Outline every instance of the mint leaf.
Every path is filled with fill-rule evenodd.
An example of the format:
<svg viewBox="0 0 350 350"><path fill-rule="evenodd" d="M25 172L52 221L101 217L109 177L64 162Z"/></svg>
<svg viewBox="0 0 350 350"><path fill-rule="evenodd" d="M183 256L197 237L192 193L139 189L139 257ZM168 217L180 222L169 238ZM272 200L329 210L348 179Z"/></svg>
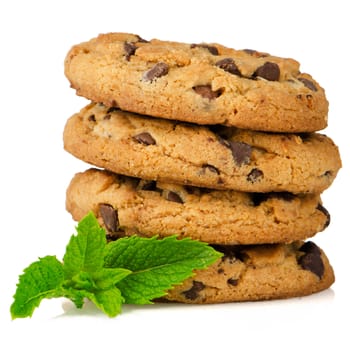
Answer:
<svg viewBox="0 0 350 350"><path fill-rule="evenodd" d="M93 274L93 279L98 289L103 290L110 289L127 276L133 272L131 271L126 269L120 268L104 268L99 271Z"/></svg>
<svg viewBox="0 0 350 350"><path fill-rule="evenodd" d="M70 288L65 289L65 294L64 296L68 298L74 303L77 308L82 308L84 304L84 300L88 299L95 304L95 306L105 313L110 317L114 317L118 315L121 311L122 304L124 303L124 299L121 294L120 290L113 285L109 289L94 289L90 290Z"/></svg>
<svg viewBox="0 0 350 350"><path fill-rule="evenodd" d="M80 221L76 229L78 234L76 236L72 236L66 248L66 252L63 259L64 265L63 264L64 270L65 278L69 279L82 271L89 272L95 272L102 268L103 264L103 252L106 245L105 229L101 228L97 220L92 213L90 213Z"/></svg>
<svg viewBox="0 0 350 350"><path fill-rule="evenodd" d="M186 238L178 241L175 236L172 236L161 239L154 238L144 238L136 236L126 237L110 243L106 246L105 266L110 267L121 267L133 271L132 273L116 284L121 291L126 303L139 304L150 304L152 299L164 296L169 289L174 285L179 284L185 279L193 276L193 270L200 269L204 269L217 260L222 254L216 251L205 243Z"/></svg>
<svg viewBox="0 0 350 350"><path fill-rule="evenodd" d="M55 256L46 256L31 264L25 269L23 274L19 277L19 281L16 292L14 296L14 301L10 309L12 319L23 317L32 316L34 310L44 298L50 298L63 296L60 287L64 277L63 268L61 262L59 262Z"/></svg>
<svg viewBox="0 0 350 350"><path fill-rule="evenodd" d="M146 304L152 303L153 299L165 295L167 290L194 274L194 270L205 268L218 259L222 254L216 251L205 243L188 239L177 240L174 235L163 239L151 238L143 238L135 236L122 238L114 242L107 244L105 232L91 212L77 224L77 235L73 235L68 243L62 264L55 256L47 256L38 260L27 267L19 278L13 304L10 309L12 318L32 316L34 310L44 298L66 297L73 301L77 308L82 308L85 299L91 300L95 305L109 316L113 317L119 314L123 303Z"/></svg>
<svg viewBox="0 0 350 350"><path fill-rule="evenodd" d="M111 289L100 291L95 294L93 299L92 300L98 308L99 308L110 317L114 317L121 313L121 309L122 305L125 301L119 289L115 288L111 288Z"/></svg>

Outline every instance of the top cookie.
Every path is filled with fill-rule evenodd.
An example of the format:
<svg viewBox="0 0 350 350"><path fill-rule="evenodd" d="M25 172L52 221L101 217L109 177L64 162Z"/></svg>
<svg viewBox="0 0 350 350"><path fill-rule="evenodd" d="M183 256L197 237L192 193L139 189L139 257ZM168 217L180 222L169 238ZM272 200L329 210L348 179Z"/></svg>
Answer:
<svg viewBox="0 0 350 350"><path fill-rule="evenodd" d="M90 41L73 46L66 56L65 63L65 74L78 94L96 102L100 102L109 107L118 107L125 110L162 118L179 120L200 124L217 124L255 130L281 132L309 132L324 129L327 125L328 103L323 89L310 75L299 72L299 63L292 59L278 57L252 50L235 50L219 44L189 44L157 40L145 41L137 35L123 33L111 33L100 35Z"/></svg>

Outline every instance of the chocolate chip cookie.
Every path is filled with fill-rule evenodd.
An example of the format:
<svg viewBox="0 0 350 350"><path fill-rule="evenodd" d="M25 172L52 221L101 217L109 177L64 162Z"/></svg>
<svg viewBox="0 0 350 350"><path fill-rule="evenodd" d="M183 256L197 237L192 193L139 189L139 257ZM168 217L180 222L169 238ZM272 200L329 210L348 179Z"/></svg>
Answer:
<svg viewBox="0 0 350 350"><path fill-rule="evenodd" d="M90 211L94 213L100 222L107 230L109 239L112 240L122 236L135 234L150 237L157 235L161 237L175 234L181 237L189 237L214 244L247 244L291 242L296 240L305 239L326 228L330 221L330 215L322 205L319 195L314 194L300 195L294 195L290 193L247 193L231 191L219 191L145 180L123 176L103 170L91 169L84 172L76 174L67 189L66 208L77 222Z"/></svg>
<svg viewBox="0 0 350 350"><path fill-rule="evenodd" d="M329 288L335 280L333 270L324 252L313 242L303 242L299 241L291 244L284 244L252 246L213 246L225 254L221 259L205 270L198 271L193 278L186 280L181 286L177 286L168 292L166 299L184 303L202 304L239 301L251 301L305 296Z"/></svg>
<svg viewBox="0 0 350 350"><path fill-rule="evenodd" d="M149 117L119 110L92 103L70 118L67 122L64 132L64 148L78 158L93 165L121 174L138 177L148 180L155 180L211 188L253 192L278 192L285 191L294 193L321 192L330 186L336 176L341 164L338 148L329 137L318 133L304 133L296 134L259 132L221 126L201 126L194 124Z"/></svg>
<svg viewBox="0 0 350 350"><path fill-rule="evenodd" d="M125 110L158 117L202 124L218 124L256 130L282 132L309 132L324 129L327 125L328 103L323 89L309 74L301 73L299 63L293 59L277 57L253 50L235 50L219 44L201 44L182 43L157 40L146 41L137 35L124 33L108 33L72 47L65 58L65 73L71 84L78 94L96 102L101 102L109 107L118 107Z"/></svg>

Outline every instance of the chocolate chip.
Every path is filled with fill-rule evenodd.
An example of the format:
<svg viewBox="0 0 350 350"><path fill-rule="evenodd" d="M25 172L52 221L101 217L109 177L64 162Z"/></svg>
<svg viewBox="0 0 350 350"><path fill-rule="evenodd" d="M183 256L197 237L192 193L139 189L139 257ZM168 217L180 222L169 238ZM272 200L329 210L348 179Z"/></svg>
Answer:
<svg viewBox="0 0 350 350"><path fill-rule="evenodd" d="M144 43L148 43L149 41L144 39L138 35L136 35L136 36L138 40L138 42Z"/></svg>
<svg viewBox="0 0 350 350"><path fill-rule="evenodd" d="M252 49L243 49L244 52L248 54L253 56L257 51Z"/></svg>
<svg viewBox="0 0 350 350"><path fill-rule="evenodd" d="M264 174L262 171L257 168L255 168L251 170L251 171L247 176L247 181L253 183L254 183L262 178L263 178Z"/></svg>
<svg viewBox="0 0 350 350"><path fill-rule="evenodd" d="M131 56L134 55L137 48L137 47L134 43L130 42L125 42L124 45L125 57L127 61L129 61Z"/></svg>
<svg viewBox="0 0 350 350"><path fill-rule="evenodd" d="M193 88L193 89L196 93L200 95L204 98L209 98L207 99L212 100L218 98L222 93L222 91L221 90L213 91L210 85L199 85L194 87Z"/></svg>
<svg viewBox="0 0 350 350"><path fill-rule="evenodd" d="M104 120L110 120L111 118L111 114L106 114L103 119Z"/></svg>
<svg viewBox="0 0 350 350"><path fill-rule="evenodd" d="M256 50L248 49L243 49L244 52L250 55L258 58L261 57L266 57L271 56L268 53L260 52Z"/></svg>
<svg viewBox="0 0 350 350"><path fill-rule="evenodd" d="M160 62L156 64L149 70L147 71L143 74L143 80L147 81L151 81L151 82L155 79L163 76L167 74L168 74L169 68L169 67L166 63L162 62Z"/></svg>
<svg viewBox="0 0 350 350"><path fill-rule="evenodd" d="M117 212L113 207L112 205L108 204L101 203L100 205L99 203L99 211L102 218L105 226L108 231L113 233L118 231L119 222Z"/></svg>
<svg viewBox="0 0 350 350"><path fill-rule="evenodd" d="M305 78L298 78L298 80L304 84L304 86L308 88L313 91L317 91L317 87L315 86L313 82Z"/></svg>
<svg viewBox="0 0 350 350"><path fill-rule="evenodd" d="M208 169L209 171L218 175L220 174L220 171L215 167L209 164L205 164L201 167L205 170Z"/></svg>
<svg viewBox="0 0 350 350"><path fill-rule="evenodd" d="M316 254L320 256L321 256L321 252L319 247L313 242L311 241L307 241L309 242L305 242L298 250L307 253L311 253Z"/></svg>
<svg viewBox="0 0 350 350"><path fill-rule="evenodd" d="M305 253L305 254L298 258L298 263L302 268L311 272L315 274L321 279L324 273L324 265L321 256L321 252L317 245L312 242L305 242L299 250Z"/></svg>
<svg viewBox="0 0 350 350"><path fill-rule="evenodd" d="M270 81L278 81L280 76L280 71L279 67L276 63L270 62L265 62L262 66L258 67L256 71L254 72L253 77L260 77Z"/></svg>
<svg viewBox="0 0 350 350"><path fill-rule="evenodd" d="M226 58L216 62L215 66L216 66L224 70L225 71L238 76L241 76L241 73L232 58Z"/></svg>
<svg viewBox="0 0 350 350"><path fill-rule="evenodd" d="M249 258L249 257L246 253L242 251L242 246L238 245L211 245L214 249L224 254L223 258L222 256L222 261L224 261L228 258L232 264L235 260L239 260L243 262Z"/></svg>
<svg viewBox="0 0 350 350"><path fill-rule="evenodd" d="M248 164L250 161L252 151L252 147L249 145L245 143L241 142L229 141L221 138L220 137L219 142L230 149L232 153L233 158L237 165L240 166L243 164Z"/></svg>
<svg viewBox="0 0 350 350"><path fill-rule="evenodd" d="M184 202L180 196L176 193L172 191L169 191L166 197L166 199L170 201L179 203L183 204Z"/></svg>
<svg viewBox="0 0 350 350"><path fill-rule="evenodd" d="M96 122L96 119L94 114L93 114L89 116L88 119L88 120L92 122Z"/></svg>
<svg viewBox="0 0 350 350"><path fill-rule="evenodd" d="M318 204L317 209L318 210L322 212L326 217L326 221L323 229L327 228L329 226L331 219L330 213L329 213L327 209L320 204Z"/></svg>
<svg viewBox="0 0 350 350"><path fill-rule="evenodd" d="M133 140L134 139L140 143L148 146L149 145L155 145L156 143L155 139L147 132L144 132L137 135L133 136Z"/></svg>
<svg viewBox="0 0 350 350"><path fill-rule="evenodd" d="M219 55L218 49L214 46L205 44L191 44L190 48L197 48L195 47L203 48L207 49L212 55Z"/></svg>
<svg viewBox="0 0 350 350"><path fill-rule="evenodd" d="M199 296L199 292L203 290L205 287L205 286L202 282L193 280L195 281L192 282L192 286L189 290L182 292L186 299L193 300L197 299Z"/></svg>
<svg viewBox="0 0 350 350"><path fill-rule="evenodd" d="M237 286L238 284L239 279L238 281L238 279L230 278L227 280L227 283L233 286Z"/></svg>

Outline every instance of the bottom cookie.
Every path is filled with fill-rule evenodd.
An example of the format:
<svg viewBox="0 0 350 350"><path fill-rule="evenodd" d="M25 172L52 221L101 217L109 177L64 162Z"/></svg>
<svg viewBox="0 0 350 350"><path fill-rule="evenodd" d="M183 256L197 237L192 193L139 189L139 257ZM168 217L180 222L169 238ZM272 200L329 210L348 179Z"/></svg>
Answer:
<svg viewBox="0 0 350 350"><path fill-rule="evenodd" d="M291 244L280 244L240 246L231 246L213 245L214 248L224 253L222 258L205 270L198 271L193 278L188 279L181 285L177 286L168 292L165 299L169 301L196 304L220 303L238 301L252 301L306 296L329 288L335 280L333 270L324 252L313 242L303 242L299 241Z"/></svg>

